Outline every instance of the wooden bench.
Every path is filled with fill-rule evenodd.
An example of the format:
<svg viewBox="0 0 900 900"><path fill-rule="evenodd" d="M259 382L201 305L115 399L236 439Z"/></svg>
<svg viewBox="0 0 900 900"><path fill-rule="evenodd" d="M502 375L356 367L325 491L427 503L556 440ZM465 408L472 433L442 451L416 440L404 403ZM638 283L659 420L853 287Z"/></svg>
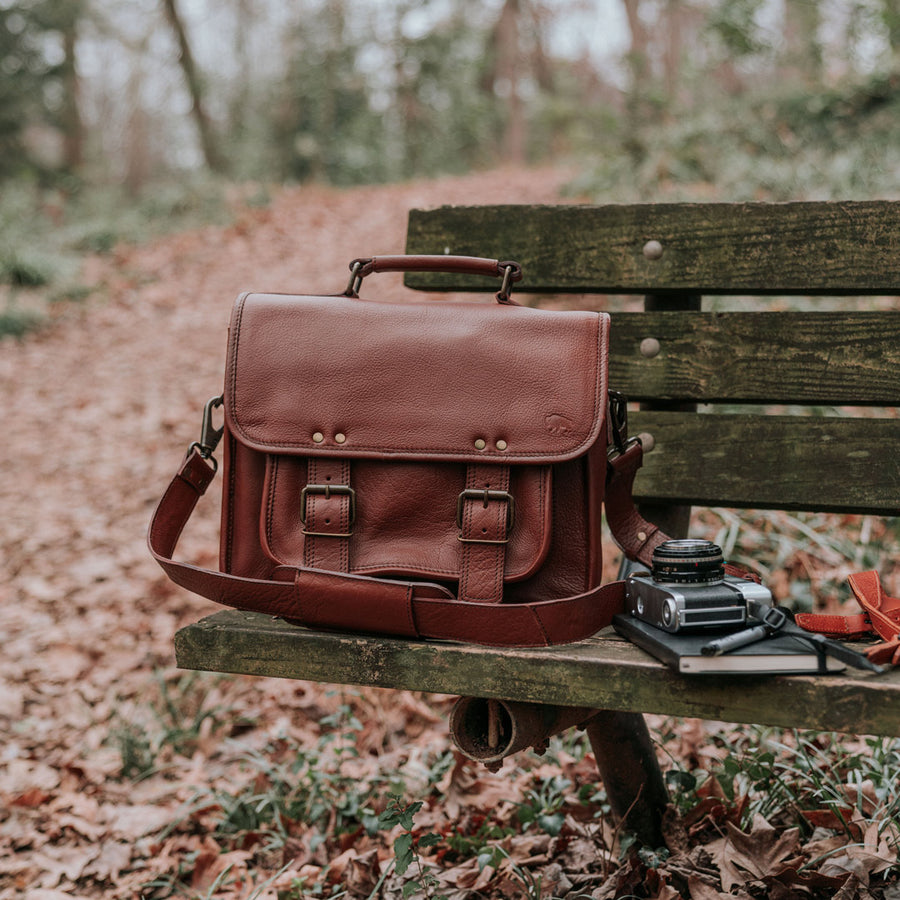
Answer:
<svg viewBox="0 0 900 900"><path fill-rule="evenodd" d="M900 320L895 301L856 299L900 295L900 202L845 203L454 207L410 212L407 252L473 255L519 260L526 276L516 293L608 295L613 317L610 385L632 400L631 432L645 435L645 463L635 486L642 512L674 536L686 534L691 506L821 511L896 516L900 511ZM549 729L586 718L585 710L601 710L586 725L613 810L645 842L660 844L659 821L667 797L642 714L651 713L865 734L900 735L900 671L874 677L851 668L843 675L692 678L679 676L609 631L577 644L549 649L505 649L317 632L262 615L225 610L180 630L174 639L179 667L433 692L530 704ZM407 286L428 290L484 289L465 276L407 275ZM787 296L840 298L785 311ZM597 302L581 296L570 301L576 306ZM840 408L840 415L822 413L822 407ZM476 701L469 713L485 713Z"/></svg>

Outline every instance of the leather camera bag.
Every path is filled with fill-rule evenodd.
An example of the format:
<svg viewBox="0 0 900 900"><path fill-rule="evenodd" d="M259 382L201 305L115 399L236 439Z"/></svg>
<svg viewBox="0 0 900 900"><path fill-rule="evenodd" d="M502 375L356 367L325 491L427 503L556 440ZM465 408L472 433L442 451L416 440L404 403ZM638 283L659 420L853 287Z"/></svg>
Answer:
<svg viewBox="0 0 900 900"><path fill-rule="evenodd" d="M309 626L422 638L454 639L492 645L542 645L578 640L605 626L622 607L622 583L601 584L601 523L604 498L613 535L629 556L646 561L665 536L640 518L631 503L631 484L640 462L640 442L627 440L622 397L610 405L607 377L609 316L602 312L538 310L513 304L508 290L522 275L518 264L466 257L396 257L355 260L348 290L334 297L249 293L238 298L231 318L223 395L207 404L201 441L194 445L160 502L150 527L150 549L174 582L222 604L277 615ZM373 271L450 270L504 279L494 301L372 301L359 298L361 280ZM217 469L212 453L220 438L224 447L220 571L205 570L172 559L178 537ZM211 411L224 405L224 426L214 430Z"/></svg>

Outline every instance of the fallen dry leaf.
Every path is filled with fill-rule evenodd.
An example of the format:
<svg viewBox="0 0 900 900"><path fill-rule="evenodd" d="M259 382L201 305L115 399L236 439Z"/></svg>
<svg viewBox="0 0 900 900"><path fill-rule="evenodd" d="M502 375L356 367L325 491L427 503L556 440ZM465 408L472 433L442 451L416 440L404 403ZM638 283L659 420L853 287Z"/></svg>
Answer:
<svg viewBox="0 0 900 900"><path fill-rule="evenodd" d="M742 832L732 822L726 822L726 836L708 845L707 849L721 871L722 886L725 891L731 891L733 887L745 883L749 878L761 878L776 871L780 863L794 855L799 847L799 829L793 828L780 834L761 816L755 815L749 833Z"/></svg>
<svg viewBox="0 0 900 900"><path fill-rule="evenodd" d="M688 887L691 900L733 900L734 895L731 893L724 893L718 890L714 887L696 876L690 876L688 879Z"/></svg>

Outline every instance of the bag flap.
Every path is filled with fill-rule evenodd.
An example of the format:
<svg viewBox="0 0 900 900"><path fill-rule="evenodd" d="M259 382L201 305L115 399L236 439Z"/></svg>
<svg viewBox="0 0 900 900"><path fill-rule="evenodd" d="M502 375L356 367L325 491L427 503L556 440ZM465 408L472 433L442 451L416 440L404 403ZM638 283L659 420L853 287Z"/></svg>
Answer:
<svg viewBox="0 0 900 900"><path fill-rule="evenodd" d="M551 463L579 456L605 434L609 318L605 313L539 310L511 305L445 301L390 303L345 297L248 294L237 299L231 323L225 390L225 413L232 434L248 446L271 453L472 462Z"/></svg>

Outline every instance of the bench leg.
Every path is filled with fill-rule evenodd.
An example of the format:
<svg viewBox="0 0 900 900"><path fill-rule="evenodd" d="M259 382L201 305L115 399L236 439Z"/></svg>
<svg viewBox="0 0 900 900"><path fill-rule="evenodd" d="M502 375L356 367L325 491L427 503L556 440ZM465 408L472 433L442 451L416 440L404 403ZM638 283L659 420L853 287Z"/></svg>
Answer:
<svg viewBox="0 0 900 900"><path fill-rule="evenodd" d="M549 737L575 726L584 729L588 735L615 819L647 846L655 848L664 845L661 829L662 815L668 802L667 793L644 717L638 713L551 706L538 704L464 697L458 699L450 716L450 734L458 749L467 757L484 764L492 771L497 771L506 756L533 745L539 753L545 750Z"/></svg>
<svg viewBox="0 0 900 900"><path fill-rule="evenodd" d="M663 778L643 715L635 713L601 710L587 724L586 730L614 816L629 831L635 834L644 845L655 848L664 846L661 824L668 797Z"/></svg>

